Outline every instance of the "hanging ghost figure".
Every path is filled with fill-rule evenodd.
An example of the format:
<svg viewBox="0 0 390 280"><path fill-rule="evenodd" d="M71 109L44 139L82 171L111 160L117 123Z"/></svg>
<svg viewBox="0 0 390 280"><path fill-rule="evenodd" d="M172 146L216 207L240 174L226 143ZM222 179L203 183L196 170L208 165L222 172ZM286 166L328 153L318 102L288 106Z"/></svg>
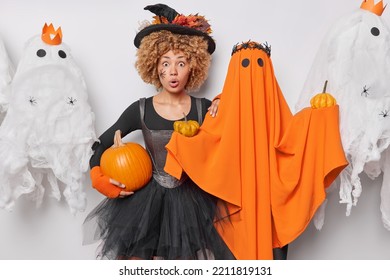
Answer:
<svg viewBox="0 0 390 280"><path fill-rule="evenodd" d="M10 87L9 86L13 76L14 70L14 69L10 60L8 56L7 51L3 42L1 38L0 39L0 123L1 123L7 110L8 104L9 91Z"/></svg>
<svg viewBox="0 0 390 280"><path fill-rule="evenodd" d="M390 35L388 27L381 17L384 8L382 0L376 4L372 0L367 0L362 2L360 9L342 18L334 24L324 39L318 52L296 107L297 110L303 108L314 92L327 80L329 81L328 88L329 92L333 94L340 106L340 126L343 148L350 164L340 175L340 202L346 204L346 216L350 215L352 206L356 206L362 191L362 187L359 175L364 171L372 180L384 172L383 183L381 190L381 205L382 219L385 227L390 230L390 152L389 147L390 139ZM318 222L317 228L321 228L323 223L323 212Z"/></svg>
<svg viewBox="0 0 390 280"><path fill-rule="evenodd" d="M17 198L23 194L27 194L36 201L38 207L41 204L45 190L44 186L46 182L51 188L51 195L60 201L61 195L60 187L64 187L63 194L72 213L85 210L86 198L83 188L82 181L85 173L88 169L89 159L92 154L91 147L96 139L94 128L94 115L88 103L87 89L81 72L73 60L70 50L62 41L62 33L59 27L56 31L53 26L44 25L42 35L33 37L28 41L11 85L11 94L7 114L0 128L0 206L8 210L12 209Z"/></svg>

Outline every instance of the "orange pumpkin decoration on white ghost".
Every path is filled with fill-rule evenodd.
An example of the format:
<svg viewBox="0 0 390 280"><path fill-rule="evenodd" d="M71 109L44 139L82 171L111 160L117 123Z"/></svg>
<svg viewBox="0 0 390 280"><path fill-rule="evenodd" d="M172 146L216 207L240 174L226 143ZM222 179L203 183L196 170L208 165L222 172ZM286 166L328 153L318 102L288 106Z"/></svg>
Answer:
<svg viewBox="0 0 390 280"><path fill-rule="evenodd" d="M152 175L152 164L151 159L147 151L140 144L131 142L125 143L122 142L120 130L116 130L114 138L114 145L106 150L101 157L101 163L100 163L103 174L125 185L126 186L125 191L135 191L146 185L149 181Z"/></svg>

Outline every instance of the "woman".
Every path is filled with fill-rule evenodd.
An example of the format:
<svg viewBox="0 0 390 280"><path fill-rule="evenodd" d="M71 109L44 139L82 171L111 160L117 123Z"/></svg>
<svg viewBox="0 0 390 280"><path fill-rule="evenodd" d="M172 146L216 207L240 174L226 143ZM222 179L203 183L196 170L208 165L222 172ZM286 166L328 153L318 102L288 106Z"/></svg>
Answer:
<svg viewBox="0 0 390 280"><path fill-rule="evenodd" d="M100 142L93 147L95 152L90 161L92 186L108 197L89 214L85 222L86 234L92 233L94 238L103 239L99 257L118 259L233 259L232 255L216 231L213 222L217 215L215 206L216 198L201 190L185 175L178 180L163 171L166 155L165 145L171 137L174 121L182 119L184 114L188 120L196 120L201 123L208 109L213 117L216 112L218 101L213 105L208 99L191 97L187 92L199 88L206 79L215 43L208 34L211 30L206 20L199 15L186 17L165 5L159 4L144 8L157 14L155 22L139 32L134 41L138 49L136 67L141 77L146 83L153 84L159 91L156 95L133 103L126 109L115 123L99 137ZM146 147L153 161L153 177L146 186L134 193L123 191L124 185L103 175L100 169L100 159L103 152L112 145L115 131L120 130L123 136L137 129L142 129ZM187 26L188 20L197 21L199 29ZM96 232L88 232L88 226L98 224Z"/></svg>

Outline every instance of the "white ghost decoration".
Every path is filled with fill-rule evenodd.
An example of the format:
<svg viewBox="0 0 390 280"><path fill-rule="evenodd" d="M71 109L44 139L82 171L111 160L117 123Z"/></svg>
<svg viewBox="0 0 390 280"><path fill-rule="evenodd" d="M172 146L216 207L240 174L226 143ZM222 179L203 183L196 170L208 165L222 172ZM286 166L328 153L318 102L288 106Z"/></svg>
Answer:
<svg viewBox="0 0 390 280"><path fill-rule="evenodd" d="M340 107L340 128L343 147L350 165L340 174L340 202L347 204L346 215L350 215L352 207L357 205L358 199L362 191L362 187L359 176L364 171L372 180L384 173L383 184L381 188L381 205L382 219L385 227L390 231L390 161L390 152L388 148L390 141L390 33L388 27L381 17L384 8L382 0L376 4L371 0L366 0L361 4L361 8L342 18L334 24L325 37L317 54L296 107L297 110L304 108L314 92L318 92L326 80L328 80L328 92L335 97ZM319 228L323 224L319 222Z"/></svg>
<svg viewBox="0 0 390 280"><path fill-rule="evenodd" d="M16 199L23 194L27 194L35 200L38 206L41 204L45 190L44 185L45 179L51 188L51 195L60 201L61 195L60 187L64 186L63 194L72 213L84 210L86 205L86 197L83 186L83 178L89 167L89 160L92 154L91 146L96 140L94 128L94 115L88 102L87 88L81 72L72 57L70 49L62 41L62 34L60 28L55 31L52 25L45 25L42 35L33 37L28 41L11 85L11 92L7 114L0 128L0 207L10 210L14 207Z"/></svg>
<svg viewBox="0 0 390 280"><path fill-rule="evenodd" d="M12 64L8 56L8 54L4 44L1 38L0 39L0 124L4 118L6 112L8 107L9 89L10 84L14 73L14 69Z"/></svg>

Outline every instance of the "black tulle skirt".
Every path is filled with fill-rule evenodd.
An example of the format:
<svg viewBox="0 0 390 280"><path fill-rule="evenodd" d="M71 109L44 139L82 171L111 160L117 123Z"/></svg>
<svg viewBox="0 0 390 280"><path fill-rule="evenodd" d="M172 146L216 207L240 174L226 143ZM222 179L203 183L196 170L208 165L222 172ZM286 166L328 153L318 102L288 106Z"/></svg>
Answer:
<svg viewBox="0 0 390 280"><path fill-rule="evenodd" d="M88 215L83 225L84 237L83 243L88 244L100 240L102 241L98 254L98 258L111 259L223 259L235 259L215 229L213 222L216 216L216 199L199 188L189 179L177 188L165 188L152 179L147 186L138 191L133 195L123 199L105 199Z"/></svg>

